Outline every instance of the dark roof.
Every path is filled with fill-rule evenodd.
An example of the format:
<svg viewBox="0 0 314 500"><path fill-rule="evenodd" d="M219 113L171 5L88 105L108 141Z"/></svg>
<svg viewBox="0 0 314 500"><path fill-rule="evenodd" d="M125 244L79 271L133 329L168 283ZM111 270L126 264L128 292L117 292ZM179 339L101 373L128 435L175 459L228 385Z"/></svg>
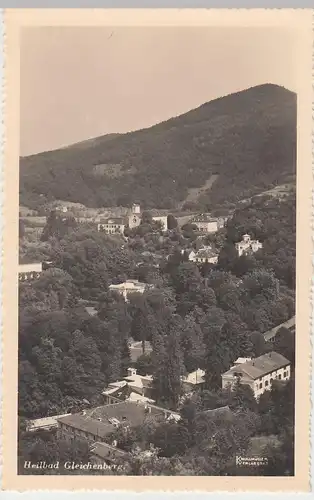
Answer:
<svg viewBox="0 0 314 500"><path fill-rule="evenodd" d="M290 364L290 361L280 354L273 351L263 355L250 361L237 365L233 367L228 371L222 375L233 375L240 372L248 376L253 379L256 379Z"/></svg>
<svg viewBox="0 0 314 500"><path fill-rule="evenodd" d="M90 451L91 451L91 453L103 459L108 459L112 460L116 458L124 457L128 455L128 453L118 448L112 446L106 443L100 442L96 442L92 447Z"/></svg>
<svg viewBox="0 0 314 500"><path fill-rule="evenodd" d="M125 224L125 222L124 218L118 217L110 217L108 218L100 219L100 223L105 224L116 224L121 225Z"/></svg>
<svg viewBox="0 0 314 500"><path fill-rule="evenodd" d="M66 425L78 430L90 433L102 439L109 434L115 429L114 425L107 422L102 422L91 418L87 415L79 414L72 414L58 419L58 423Z"/></svg>
<svg viewBox="0 0 314 500"><path fill-rule="evenodd" d="M196 258L208 258L217 257L218 255L218 253L211 249L201 249L197 252L196 253Z"/></svg>
<svg viewBox="0 0 314 500"><path fill-rule="evenodd" d="M145 406L132 402L120 402L113 404L102 406L86 411L85 414L81 413L74 414L63 417L57 420L62 424L64 424L92 434L98 437L103 438L115 429L114 423L108 419L117 419L120 424L124 425L137 426L142 425L148 415L153 416L162 414L162 410L152 407L150 414L145 410Z"/></svg>

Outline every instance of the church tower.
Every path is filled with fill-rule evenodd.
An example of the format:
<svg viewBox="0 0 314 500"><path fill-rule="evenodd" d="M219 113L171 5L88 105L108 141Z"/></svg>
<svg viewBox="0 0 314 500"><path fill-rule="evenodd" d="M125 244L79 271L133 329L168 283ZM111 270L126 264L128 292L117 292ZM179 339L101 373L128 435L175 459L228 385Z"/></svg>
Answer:
<svg viewBox="0 0 314 500"><path fill-rule="evenodd" d="M140 205L137 203L132 204L131 213L128 218L129 226L131 229L140 225L141 219L141 212Z"/></svg>

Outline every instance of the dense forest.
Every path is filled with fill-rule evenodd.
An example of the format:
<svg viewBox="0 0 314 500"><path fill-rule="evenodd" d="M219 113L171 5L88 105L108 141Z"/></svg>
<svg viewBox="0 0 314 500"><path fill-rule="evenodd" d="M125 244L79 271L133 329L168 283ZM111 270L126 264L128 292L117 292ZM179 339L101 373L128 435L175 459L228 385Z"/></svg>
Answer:
<svg viewBox="0 0 314 500"><path fill-rule="evenodd" d="M258 199L237 210L223 229L204 239L219 250L218 264L197 265L188 261L184 250L200 245L194 229L180 231L172 218L173 228L164 233L147 217L141 226L130 233L127 241L121 236L108 236L91 227L65 223L52 212L42 233L42 241L29 242L25 233L20 235L21 258L52 261L52 267L44 271L37 280L19 284L19 412L20 420L79 410L86 400L92 405L101 404L100 393L107 384L124 376L131 363L128 339L152 341L153 351L140 357L135 364L140 374L153 374L155 397L158 404L182 412L181 424L166 424L133 430L125 443L123 436L117 436L120 446L127 451L136 445L140 451L125 466L130 474L173 474L233 474L232 458L236 450L247 451L253 439L270 436L275 440L267 452L271 460L263 473L293 473L293 380L284 387L275 387L256 402L251 391L240 386L231 391L221 390L221 376L239 356L258 356L272 349L283 354L294 364L294 336L289 330L281 329L272 348L265 342L262 333L293 316L295 307L295 194L283 200L264 198ZM38 435L34 443L22 428L20 435L21 457L38 456L41 460L49 452L87 456L89 450L69 450L65 442L58 451L54 435ZM141 295L135 293L127 303L118 295L108 290L108 285L127 278L136 278L153 284L154 288ZM205 390L182 403L181 375L199 368L205 369ZM253 255L237 257L233 244L247 232L263 241L263 249ZM233 409L232 417L220 418L206 417L206 410L225 405ZM143 443L152 443L158 452L149 459L143 458L140 449ZM84 306L93 303L98 315L90 316Z"/></svg>
<svg viewBox="0 0 314 500"><path fill-rule="evenodd" d="M295 171L296 126L296 95L284 88L269 84L259 86L211 101L192 111L147 129L125 134L113 134L67 148L22 158L20 162L20 203L36 209L48 201L57 199L79 202L91 207L128 206L139 201L144 208L174 208L185 200L190 189L202 187L215 175L214 184L191 203L194 208L210 210L219 206L231 206L239 201L294 179Z"/></svg>

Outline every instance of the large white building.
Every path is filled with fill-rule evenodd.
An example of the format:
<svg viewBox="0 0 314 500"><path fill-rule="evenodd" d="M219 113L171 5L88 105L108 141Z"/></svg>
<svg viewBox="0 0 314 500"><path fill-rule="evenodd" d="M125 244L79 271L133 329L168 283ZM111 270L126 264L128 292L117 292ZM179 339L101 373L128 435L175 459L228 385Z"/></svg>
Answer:
<svg viewBox="0 0 314 500"><path fill-rule="evenodd" d="M257 240L252 240L250 236L251 235L246 234L242 236L242 241L238 242L235 244L237 252L239 257L244 254L245 255L252 252L254 253L256 252L263 247L262 243Z"/></svg>
<svg viewBox="0 0 314 500"><path fill-rule="evenodd" d="M97 226L98 231L102 231L106 233L107 234L119 234L117 233L123 234L124 232L125 226L125 222L123 218L113 217L112 218L102 219L100 221Z"/></svg>
<svg viewBox="0 0 314 500"><path fill-rule="evenodd" d="M118 292L120 294L124 297L125 301L127 301L129 297L130 294L135 293L145 293L143 292L149 289L154 287L153 286L153 285L145 283L140 282L137 280L126 280L125 282L118 284L112 284L109 286L109 290Z"/></svg>
<svg viewBox="0 0 314 500"><path fill-rule="evenodd" d="M235 365L226 372L222 374L222 388L231 388L239 381L240 384L250 386L253 391L256 398L257 398L267 390L270 390L273 381L278 380L286 381L290 379L291 373L291 365L290 361L280 354L273 351L254 359L240 358L236 361Z"/></svg>

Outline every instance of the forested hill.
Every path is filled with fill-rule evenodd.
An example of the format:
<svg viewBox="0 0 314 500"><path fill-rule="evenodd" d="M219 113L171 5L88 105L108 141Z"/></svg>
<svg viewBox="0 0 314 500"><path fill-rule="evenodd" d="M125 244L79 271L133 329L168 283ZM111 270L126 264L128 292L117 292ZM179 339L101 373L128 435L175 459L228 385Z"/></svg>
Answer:
<svg viewBox="0 0 314 500"><path fill-rule="evenodd" d="M74 146L23 158L20 162L20 204L35 207L48 200L57 199L79 202L93 207L121 205L128 206L136 200L146 207L172 208L186 199L190 189L205 187L200 193L200 201L208 210L226 203L233 203L293 179L295 173L296 125L296 95L280 86L265 84L211 101L192 111L149 128L125 134L112 134L89 141L84 141L84 147ZM210 180L212 174L219 174L212 184Z"/></svg>

